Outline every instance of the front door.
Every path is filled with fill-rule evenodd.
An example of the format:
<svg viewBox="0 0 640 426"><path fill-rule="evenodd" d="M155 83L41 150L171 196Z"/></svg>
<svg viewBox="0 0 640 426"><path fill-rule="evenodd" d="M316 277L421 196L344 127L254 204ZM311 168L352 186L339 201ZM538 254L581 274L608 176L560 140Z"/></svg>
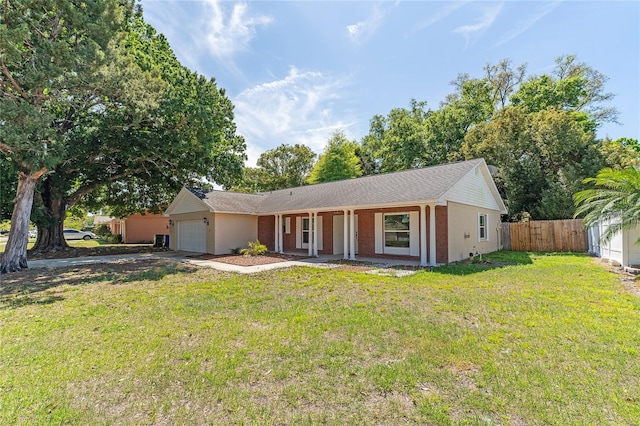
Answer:
<svg viewBox="0 0 640 426"><path fill-rule="evenodd" d="M344 215L333 215L333 254L344 254ZM354 221L355 225L355 247L356 255L358 252L358 215L355 215Z"/></svg>

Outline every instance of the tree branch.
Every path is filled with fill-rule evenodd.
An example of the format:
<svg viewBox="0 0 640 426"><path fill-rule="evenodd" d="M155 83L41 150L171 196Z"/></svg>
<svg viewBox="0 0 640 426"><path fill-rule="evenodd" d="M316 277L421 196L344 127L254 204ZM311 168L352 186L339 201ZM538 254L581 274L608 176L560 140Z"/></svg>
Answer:
<svg viewBox="0 0 640 426"><path fill-rule="evenodd" d="M119 174L113 175L109 177L104 180L90 184L84 187L81 187L76 190L73 195L67 198L68 207L75 205L80 199L94 190L103 185L107 182L112 182L121 178L131 175L135 173L144 170L141 168L139 169L129 169L125 172Z"/></svg>
<svg viewBox="0 0 640 426"><path fill-rule="evenodd" d="M27 92L23 90L15 80L6 66L2 60L0 59L0 69L2 72L10 82L15 91L21 95L23 99L28 100L29 97ZM2 57L2 52L0 49L0 58Z"/></svg>

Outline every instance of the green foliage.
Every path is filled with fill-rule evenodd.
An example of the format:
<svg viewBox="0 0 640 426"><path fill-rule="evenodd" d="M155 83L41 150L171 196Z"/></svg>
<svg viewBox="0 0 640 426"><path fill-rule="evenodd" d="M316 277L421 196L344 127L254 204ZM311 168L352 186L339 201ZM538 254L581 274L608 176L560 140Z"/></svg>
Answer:
<svg viewBox="0 0 640 426"><path fill-rule="evenodd" d="M297 144L292 146L283 144L276 148L263 152L257 160L257 168L244 168L243 176L241 181L232 186L231 190L241 192L261 192L300 186L304 184L306 178L313 166L316 155L308 146Z"/></svg>
<svg viewBox="0 0 640 426"><path fill-rule="evenodd" d="M138 119L136 103L130 103L89 118L85 128L92 130L79 134L73 145L79 160L64 163L64 168L55 171L60 180L55 186L66 188L66 197L71 205L79 201L95 210L108 205L115 216L122 216L146 210L156 212L167 206L182 186L199 184L203 179L228 187L240 176L245 158L245 141L236 132L233 113L233 106L223 90L218 88L214 79L208 79L191 71L179 63L165 38L144 21L140 15L130 21L127 36L119 46L122 56L131 60L131 68L141 70L148 79L129 81L140 86L140 90L146 93L157 93L156 102L148 108L143 119ZM84 158L95 158L101 161L87 163Z"/></svg>
<svg viewBox="0 0 640 426"><path fill-rule="evenodd" d="M258 240L248 242L248 247L240 250L239 253L245 256L260 256L265 254L268 250L267 246L263 244Z"/></svg>
<svg viewBox="0 0 640 426"><path fill-rule="evenodd" d="M242 248L240 247L230 248L230 253L236 255L241 254L241 252Z"/></svg>
<svg viewBox="0 0 640 426"><path fill-rule="evenodd" d="M604 167L623 168L639 164L640 146L637 141L625 138L615 141L596 141L594 134L597 127L604 121L616 121L617 111L608 105L614 95L605 91L606 76L570 55L565 55L556 59L556 66L550 74L526 76L526 65L514 66L510 58L485 66L482 78L471 78L466 74L460 74L452 83L455 89L436 110L426 110L426 104L412 100L411 109L394 109L385 117L377 114L371 121L370 132L362 139L359 154L363 173L367 175L481 157L498 168L496 183L507 203L512 221L523 216L541 220L573 217L572 193L584 188L582 180Z"/></svg>
<svg viewBox="0 0 640 426"><path fill-rule="evenodd" d="M511 98L512 105L522 105L530 112L538 112L553 107L569 111L583 113L582 120L587 128L592 130L600 123L606 121L615 121L618 114L615 108L608 107L603 104L613 99L614 94L604 92L604 86L608 78L603 74L583 63L578 63L575 55L564 55L556 59L556 67L551 75L531 76L527 82L523 83Z"/></svg>
<svg viewBox="0 0 640 426"><path fill-rule="evenodd" d="M110 244L121 244L122 242L122 235L120 234L109 234L104 236L105 241Z"/></svg>
<svg viewBox="0 0 640 426"><path fill-rule="evenodd" d="M360 161L356 153L358 146L356 143L347 139L343 132L338 131L333 134L318 161L317 161L307 179L307 183L312 184L352 178L362 175Z"/></svg>
<svg viewBox="0 0 640 426"><path fill-rule="evenodd" d="M498 164L498 173L494 177L498 186L506 200L510 216L514 218L526 212L533 219L560 219L573 217L574 207L571 198L572 194L583 188L582 180L599 169L603 163L598 151L598 146L592 132L587 132L573 118L572 113L552 108L534 113L529 113L521 107L511 106L497 112L490 123L478 125L467 133L463 148L466 158L484 157L488 164Z"/></svg>
<svg viewBox="0 0 640 426"><path fill-rule="evenodd" d="M213 79L208 79L191 71L179 63L165 38L148 25L139 14L128 14L120 31L105 48L103 54L109 59L96 68L96 95L91 96L93 108L70 110L64 119L72 129L59 142L65 160L50 165L50 172L39 187L39 195L36 199L34 219L42 231L53 235L58 232L65 215L64 208L77 206L94 211L109 205L112 215L123 216L142 211L158 212L169 204L183 185L197 185L204 179L227 187L240 176L245 156L245 140L237 134L233 118L233 105ZM52 244L61 239L53 237L41 241ZM37 246L40 251L56 248L48 246Z"/></svg>
<svg viewBox="0 0 640 426"><path fill-rule="evenodd" d="M385 117L378 115L374 116L370 123L370 132L362 139L360 155L363 168L367 174L384 173L418 167L424 164L426 153L426 139L424 124L431 112L426 109L426 102L420 102L412 99L410 109L398 108L392 109L390 113Z"/></svg>
<svg viewBox="0 0 640 426"><path fill-rule="evenodd" d="M111 232L110 227L103 223L96 226L93 230L94 233L99 237L103 237L111 235Z"/></svg>
<svg viewBox="0 0 640 426"><path fill-rule="evenodd" d="M11 217L13 210L13 203L16 193L18 177L17 170L15 164L11 161L3 154L0 151L0 222L8 219Z"/></svg>
<svg viewBox="0 0 640 426"><path fill-rule="evenodd" d="M37 0L26 0L19 2L5 2L0 23L0 42L2 74L0 78L0 118L4 125L0 127L0 148L25 174L41 170L50 170L66 156L66 138L73 127L73 120L78 116L88 112L97 105L108 100L103 91L100 69L109 63L108 47L122 26L124 16L133 11L133 2L112 0L85 2L78 4L74 2L44 2Z"/></svg>
<svg viewBox="0 0 640 426"><path fill-rule="evenodd" d="M584 183L592 183L596 186L586 189L575 194L574 199L577 208L575 216L584 216L585 224L590 226L603 221L610 222L605 232L601 237L606 241L610 240L619 230L636 228L640 223L640 167L631 167L620 170L615 170L608 168L601 170L595 178L586 178ZM640 237L635 243L640 245Z"/></svg>

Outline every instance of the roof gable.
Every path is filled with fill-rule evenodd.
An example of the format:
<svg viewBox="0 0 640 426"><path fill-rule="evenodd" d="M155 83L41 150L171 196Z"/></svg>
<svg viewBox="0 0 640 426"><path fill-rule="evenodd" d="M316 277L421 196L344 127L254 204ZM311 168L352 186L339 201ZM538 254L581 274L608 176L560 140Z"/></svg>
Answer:
<svg viewBox="0 0 640 426"><path fill-rule="evenodd" d="M499 210L502 214L506 214L507 210L494 182L488 167L482 159L478 164L443 194L443 201L451 201L495 210Z"/></svg>
<svg viewBox="0 0 640 426"><path fill-rule="evenodd" d="M209 207L193 192L191 188L184 187L178 194L176 197L165 211L164 216L172 214L188 213L202 211L208 211Z"/></svg>

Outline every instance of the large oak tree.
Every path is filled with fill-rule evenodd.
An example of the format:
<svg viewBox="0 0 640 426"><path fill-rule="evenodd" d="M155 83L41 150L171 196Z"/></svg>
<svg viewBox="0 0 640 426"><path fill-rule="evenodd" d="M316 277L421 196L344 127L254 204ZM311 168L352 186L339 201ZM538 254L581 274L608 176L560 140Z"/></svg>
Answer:
<svg viewBox="0 0 640 426"><path fill-rule="evenodd" d="M0 272L16 271L27 267L26 249L29 220L36 183L65 158L69 132L73 127L74 118L99 107L108 95L102 91L100 70L109 63L109 45L119 33L133 9L133 2L115 0L89 1L62 1L22 0L24 1L5 1L1 10L0 37L0 151L15 164L19 175L12 219L12 229L0 266Z"/></svg>
<svg viewBox="0 0 640 426"><path fill-rule="evenodd" d="M0 36L2 55L2 80L0 149L19 169L18 189L12 220L12 233L2 260L1 272L15 271L26 267L26 248L29 214L37 184L36 210L33 218L39 229L36 249L46 250L67 248L61 232L66 209L80 202L93 206L111 205L122 212L157 208L167 203L182 185L205 179L223 184L230 183L241 170L245 148L243 139L236 135L231 103L213 81L193 73L178 63L164 38L143 22L140 9L134 14L133 3L117 1L45 2L34 0L5 6Z"/></svg>

